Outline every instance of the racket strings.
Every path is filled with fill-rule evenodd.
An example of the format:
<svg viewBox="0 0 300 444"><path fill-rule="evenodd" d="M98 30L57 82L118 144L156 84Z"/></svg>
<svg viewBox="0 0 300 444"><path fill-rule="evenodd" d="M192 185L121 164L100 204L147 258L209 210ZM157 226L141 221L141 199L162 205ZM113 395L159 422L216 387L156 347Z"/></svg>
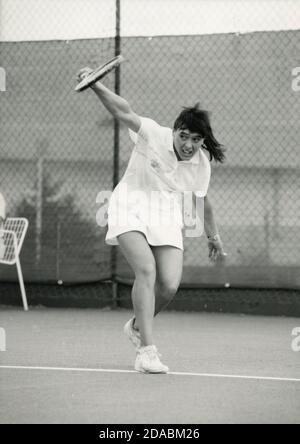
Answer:
<svg viewBox="0 0 300 444"><path fill-rule="evenodd" d="M15 261L16 256L19 252L21 246L22 240L26 226L26 222L24 220L16 219L17 220L11 219L7 219L4 225L3 230L3 237L2 237L5 247L5 252L3 260L9 262ZM17 245L17 251L15 251L15 238Z"/></svg>

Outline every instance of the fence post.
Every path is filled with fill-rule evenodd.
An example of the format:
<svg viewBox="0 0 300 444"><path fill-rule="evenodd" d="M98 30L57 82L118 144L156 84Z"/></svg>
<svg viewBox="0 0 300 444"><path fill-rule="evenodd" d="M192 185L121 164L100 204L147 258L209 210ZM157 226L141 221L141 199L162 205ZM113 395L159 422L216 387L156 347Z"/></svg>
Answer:
<svg viewBox="0 0 300 444"><path fill-rule="evenodd" d="M114 121L114 149L113 172L113 188L115 188L119 181L119 155L120 133L120 127L119 122L116 118ZM116 281L117 265L117 247L113 246L111 253L111 267L113 286L113 307L119 307L118 289L118 285ZM115 47L115 56L120 55L121 51L121 0L116 0L116 24ZM115 93L119 95L120 93L121 86L120 65L115 71Z"/></svg>

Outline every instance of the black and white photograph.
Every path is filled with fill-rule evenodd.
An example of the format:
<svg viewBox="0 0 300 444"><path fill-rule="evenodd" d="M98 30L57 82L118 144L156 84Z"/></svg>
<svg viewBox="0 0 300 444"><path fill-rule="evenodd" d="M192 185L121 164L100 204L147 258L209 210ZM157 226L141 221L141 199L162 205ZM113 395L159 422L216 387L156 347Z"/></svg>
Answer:
<svg viewBox="0 0 300 444"><path fill-rule="evenodd" d="M201 424L300 424L300 0L0 0L0 424L92 424L94 440L201 439Z"/></svg>

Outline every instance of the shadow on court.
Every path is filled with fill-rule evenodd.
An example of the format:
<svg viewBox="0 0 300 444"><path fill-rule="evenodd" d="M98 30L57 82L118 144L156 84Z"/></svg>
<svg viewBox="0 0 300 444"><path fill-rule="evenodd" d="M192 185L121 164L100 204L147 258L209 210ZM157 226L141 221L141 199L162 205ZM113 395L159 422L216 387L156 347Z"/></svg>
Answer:
<svg viewBox="0 0 300 444"><path fill-rule="evenodd" d="M171 375L144 375L133 372L134 350L122 332L123 325L132 314L126 310L115 311L90 309L55 309L35 308L26 313L20 309L3 307L0 314L0 326L6 331L6 352L0 352L0 423L148 423L198 424L203 423L300 423L300 353L292 350L292 330L300 324L300 320L296 318L262 317L239 315L164 312L155 321L156 344L163 356L162 360L170 367Z"/></svg>

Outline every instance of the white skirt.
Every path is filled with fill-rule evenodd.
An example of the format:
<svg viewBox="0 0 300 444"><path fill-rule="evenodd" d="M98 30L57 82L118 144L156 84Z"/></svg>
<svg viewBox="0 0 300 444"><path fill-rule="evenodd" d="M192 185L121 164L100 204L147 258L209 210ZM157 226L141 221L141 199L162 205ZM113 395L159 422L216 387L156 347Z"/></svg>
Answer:
<svg viewBox="0 0 300 444"><path fill-rule="evenodd" d="M118 245L118 236L127 232L138 231L144 234L149 245L156 246L170 245L183 250L183 238L182 229L183 227L181 217L170 217L170 213L163 211L161 207L159 208L152 206L151 210L145 207L141 202L127 203L126 204L113 193L108 208L108 230L105 241L109 245Z"/></svg>

